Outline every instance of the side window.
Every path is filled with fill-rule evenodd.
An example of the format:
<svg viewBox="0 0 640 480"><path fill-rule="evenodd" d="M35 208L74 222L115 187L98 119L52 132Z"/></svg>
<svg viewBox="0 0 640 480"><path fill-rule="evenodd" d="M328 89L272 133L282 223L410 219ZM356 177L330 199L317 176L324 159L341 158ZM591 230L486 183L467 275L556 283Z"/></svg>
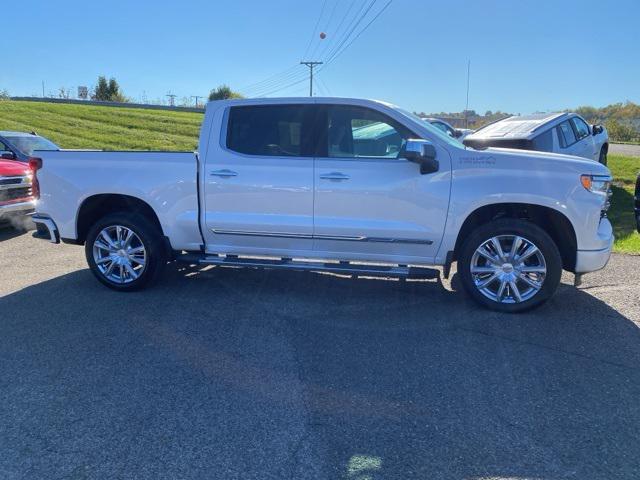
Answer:
<svg viewBox="0 0 640 480"><path fill-rule="evenodd" d="M552 152L553 150L553 145L552 130L550 129L545 132L539 135L533 139L533 149L537 151L541 151Z"/></svg>
<svg viewBox="0 0 640 480"><path fill-rule="evenodd" d="M336 158L356 158L360 157L375 158L397 158L403 146L408 138L416 138L417 136L397 122L377 111L361 107L341 106L328 106L328 125L327 148L328 156Z"/></svg>
<svg viewBox="0 0 640 480"><path fill-rule="evenodd" d="M455 137L454 132L449 126L442 122L433 122L433 125L451 137Z"/></svg>
<svg viewBox="0 0 640 480"><path fill-rule="evenodd" d="M266 105L264 106L239 106L230 108L226 144L227 148L233 151L249 155L264 156L314 156L310 150L308 136L311 131L308 112L308 108L304 105Z"/></svg>
<svg viewBox="0 0 640 480"><path fill-rule="evenodd" d="M566 148L570 146L576 142L576 137L573 129L569 122L570 121L563 121L557 128L557 132L561 147Z"/></svg>
<svg viewBox="0 0 640 480"><path fill-rule="evenodd" d="M589 131L589 127L587 125L582 119L574 116L571 120L573 122L577 136L577 139L580 140L590 135Z"/></svg>

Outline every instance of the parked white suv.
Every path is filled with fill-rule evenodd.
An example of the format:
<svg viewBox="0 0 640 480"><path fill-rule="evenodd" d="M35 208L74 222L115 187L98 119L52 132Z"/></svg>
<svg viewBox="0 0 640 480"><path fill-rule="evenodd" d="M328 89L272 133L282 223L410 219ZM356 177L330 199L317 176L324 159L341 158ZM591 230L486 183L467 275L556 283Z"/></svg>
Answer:
<svg viewBox="0 0 640 480"><path fill-rule="evenodd" d="M609 144L608 133L604 127L600 125L589 126L582 117L574 113L553 113L551 114L537 114L525 116L513 116L490 124L465 137L463 144L478 149L492 147L513 148L557 153L582 157L594 160L606 166Z"/></svg>
<svg viewBox="0 0 640 480"><path fill-rule="evenodd" d="M99 281L115 290L136 290L155 278L168 259L202 264L326 271L366 275L433 275L439 273L424 266L442 265L446 277L454 260L464 289L479 303L499 311L516 312L540 305L556 291L563 268L579 274L603 268L609 259L614 234L604 212L608 206L609 169L597 163L576 157L524 151L493 149L471 150L414 115L390 104L367 100L326 98L286 98L217 101L208 103L197 153L117 152L37 152L42 158L32 160L42 194L33 220L48 230L50 241L84 244L88 264Z"/></svg>

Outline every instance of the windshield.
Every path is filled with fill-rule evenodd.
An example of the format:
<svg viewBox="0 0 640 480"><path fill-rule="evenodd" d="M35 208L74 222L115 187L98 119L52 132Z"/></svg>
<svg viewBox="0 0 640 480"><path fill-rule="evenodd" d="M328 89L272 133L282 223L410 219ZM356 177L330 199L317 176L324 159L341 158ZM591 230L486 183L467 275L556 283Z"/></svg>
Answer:
<svg viewBox="0 0 640 480"><path fill-rule="evenodd" d="M26 155L30 155L37 150L59 150L60 148L52 142L42 137L36 136L6 136L5 138L21 152Z"/></svg>
<svg viewBox="0 0 640 480"><path fill-rule="evenodd" d="M420 117L410 112L400 108L396 108L398 112L414 121L418 123L426 129L432 134L439 139L443 141L452 146L459 148L466 148L461 142L454 138L453 138L438 128L434 126Z"/></svg>

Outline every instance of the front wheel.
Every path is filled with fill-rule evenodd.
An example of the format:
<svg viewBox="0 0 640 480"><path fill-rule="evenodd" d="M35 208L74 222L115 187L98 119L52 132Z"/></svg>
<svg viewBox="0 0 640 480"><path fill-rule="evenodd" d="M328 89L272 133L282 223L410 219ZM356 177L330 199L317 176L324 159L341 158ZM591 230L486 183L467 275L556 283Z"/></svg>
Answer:
<svg viewBox="0 0 640 480"><path fill-rule="evenodd" d="M100 282L112 289L120 291L128 291L139 290L156 279L166 261L162 241L162 234L156 226L142 215L123 212L108 215L96 222L91 228L87 236L85 247L85 253L88 264L92 272Z"/></svg>
<svg viewBox="0 0 640 480"><path fill-rule="evenodd" d="M458 260L458 271L461 277L462 285L474 300L491 309L503 312L520 312L539 306L550 298L555 292L559 284L562 270L562 261L557 247L552 239L543 229L528 221L516 219L499 219L479 227L469 236L462 246Z"/></svg>

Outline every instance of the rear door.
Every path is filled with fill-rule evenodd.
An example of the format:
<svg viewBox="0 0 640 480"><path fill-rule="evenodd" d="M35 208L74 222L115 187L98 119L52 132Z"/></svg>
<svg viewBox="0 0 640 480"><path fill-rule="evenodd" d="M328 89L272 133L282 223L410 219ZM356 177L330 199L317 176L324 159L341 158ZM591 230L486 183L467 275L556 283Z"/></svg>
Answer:
<svg viewBox="0 0 640 480"><path fill-rule="evenodd" d="M328 105L320 108L318 132L322 132L315 167L315 247L317 254L337 258L394 261L430 261L435 255L443 233L448 204L450 184L450 158L446 150L437 147L441 170L433 174L421 175L419 165L398 157L407 139L420 137L398 121L376 110L364 107L345 105Z"/></svg>
<svg viewBox="0 0 640 480"><path fill-rule="evenodd" d="M303 104L232 105L224 111L221 132L213 130L203 172L205 219L203 230L207 251L218 253L258 253L278 255L313 249L313 149L311 140L313 119L310 105Z"/></svg>

